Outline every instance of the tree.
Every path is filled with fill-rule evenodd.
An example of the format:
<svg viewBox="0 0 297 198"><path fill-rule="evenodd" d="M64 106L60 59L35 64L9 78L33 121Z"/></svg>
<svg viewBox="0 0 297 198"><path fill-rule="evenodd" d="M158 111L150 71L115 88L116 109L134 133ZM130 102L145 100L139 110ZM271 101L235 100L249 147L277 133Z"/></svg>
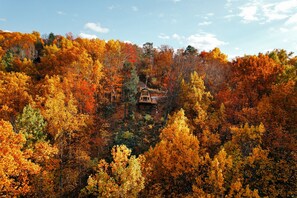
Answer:
<svg viewBox="0 0 297 198"><path fill-rule="evenodd" d="M181 83L181 93L178 95L180 96L179 101L181 107L185 109L186 115L194 122L195 126L199 126L198 131L202 131L205 127L206 123L205 123L208 118L208 109L211 102L212 97L210 93L206 91L202 77L198 76L197 72L195 72L191 74L190 82L188 83L187 83L183 80Z"/></svg>
<svg viewBox="0 0 297 198"><path fill-rule="evenodd" d="M250 126L246 123L244 126L240 127L231 127L232 138L231 143L233 146L239 148L240 151L242 156L248 156L252 151L252 150L258 146L261 146L262 142L262 138L265 132L266 131L264 126L262 123L258 126Z"/></svg>
<svg viewBox="0 0 297 198"><path fill-rule="evenodd" d="M147 86L149 78L149 76L150 78L154 67L154 50L153 43L147 42L144 44L143 45L143 64L144 68L143 66L141 73L144 75L145 79L145 83Z"/></svg>
<svg viewBox="0 0 297 198"><path fill-rule="evenodd" d="M46 137L45 131L46 123L42 115L41 114L39 109L33 109L31 105L30 104L26 106L25 106L21 115L18 116L16 122L16 128L18 132L24 134L24 135L26 139L26 143L27 147L30 147L39 141L45 141Z"/></svg>
<svg viewBox="0 0 297 198"><path fill-rule="evenodd" d="M93 40L88 39L84 39L79 37L74 40L79 43L81 47L83 47L91 57L94 62L97 61L103 63L105 55L105 50L106 44L104 40L96 39L91 39Z"/></svg>
<svg viewBox="0 0 297 198"><path fill-rule="evenodd" d="M220 103L224 103L229 120L236 124L240 121L245 122L244 117L246 116L241 114L241 110L245 108L254 108L258 103L262 97L271 93L271 89L273 84L283 69L281 65L277 64L273 59L266 55L260 54L257 56L249 56L239 57L232 62L230 80L229 85L219 92L218 97Z"/></svg>
<svg viewBox="0 0 297 198"><path fill-rule="evenodd" d="M192 187L193 191L192 197L197 197L201 196L206 197L210 196L213 197L217 197L222 196L227 194L228 190L228 188L231 182L229 176L230 178L233 163L232 158L229 154L228 156L226 152L223 148L212 160L207 157L207 154L205 158L206 168L207 169L205 175L197 175L196 180L196 181Z"/></svg>
<svg viewBox="0 0 297 198"><path fill-rule="evenodd" d="M14 60L13 54L12 52L8 50L4 55L2 58L0 64L1 62L0 67L1 65L0 69L3 71L5 71L9 72L14 70L13 63L13 58Z"/></svg>
<svg viewBox="0 0 297 198"><path fill-rule="evenodd" d="M9 121L14 121L15 118L17 114L23 110L24 106L31 102L32 98L30 94L31 82L31 81L30 77L22 73L5 73L0 71L0 119L3 119Z"/></svg>
<svg viewBox="0 0 297 198"><path fill-rule="evenodd" d="M32 197L48 196L50 193L53 197L56 194L54 190L54 181L53 174L55 166L57 162L54 157L58 152L57 148L53 146L49 143L47 135L45 131L46 123L39 109L34 109L30 104L24 107L22 114L18 115L15 126L17 132L24 135L26 140L22 148L32 150L32 155L30 159L41 167L40 173L30 177L30 181L33 187L29 194Z"/></svg>
<svg viewBox="0 0 297 198"><path fill-rule="evenodd" d="M184 52L184 55L197 55L198 50L194 47L190 45L188 45Z"/></svg>
<svg viewBox="0 0 297 198"><path fill-rule="evenodd" d="M153 85L165 88L168 88L169 83L169 76L172 69L174 53L174 50L168 46L161 46L160 51L156 51L154 61L155 68L153 72L155 74L154 79L155 79L154 82L152 78L152 81Z"/></svg>
<svg viewBox="0 0 297 198"><path fill-rule="evenodd" d="M116 197L120 198L129 197L136 197L139 193L144 187L145 179L142 175L142 170L141 166L145 160L141 155L137 159L135 156L131 156L131 151L124 144L119 146L113 146L111 153L114 160L109 164L104 160L100 161L96 170L96 174L89 176L88 185L83 189L81 193L81 197L91 195L95 195L99 197Z"/></svg>
<svg viewBox="0 0 297 198"><path fill-rule="evenodd" d="M67 78L62 79L60 76L54 76L50 78L47 76L40 92L44 94L39 97L37 102L42 113L48 124L47 127L48 132L55 141L55 145L59 151L57 156L60 163L55 170L55 177L59 178L55 184L61 196L70 196L77 186L81 184L80 180L82 176L78 173L85 171L88 166L90 159L88 154L90 146L89 144L90 140L90 130L87 130L87 125L92 123L92 121L88 115L85 115L78 112L75 99L69 89Z"/></svg>
<svg viewBox="0 0 297 198"><path fill-rule="evenodd" d="M188 122L182 109L170 117L166 127L162 131L160 135L160 142L155 147L150 149L145 155L148 164L151 164L152 172L148 179L151 182L147 185L148 191L153 190L158 184L161 189L159 193L165 193L165 195L175 195L191 191L190 185L194 180L195 172L201 161L199 154L199 140L191 132L187 123Z"/></svg>
<svg viewBox="0 0 297 198"><path fill-rule="evenodd" d="M139 82L139 78L136 72L136 71L135 67L128 63L126 64L124 64L124 71L125 75L123 85L123 96L125 104L125 118L128 113L129 118L130 117L132 117L134 112L137 101L136 94L137 96L137 87Z"/></svg>
<svg viewBox="0 0 297 198"><path fill-rule="evenodd" d="M0 143L1 147L0 152L0 195L6 197L13 197L20 196L28 194L31 190L32 186L31 185L30 176L38 174L40 171L40 166L32 162L31 162L30 158L32 154L32 151L23 148L26 141L25 137L21 134L16 134L13 130L12 125L6 121L0 120Z"/></svg>

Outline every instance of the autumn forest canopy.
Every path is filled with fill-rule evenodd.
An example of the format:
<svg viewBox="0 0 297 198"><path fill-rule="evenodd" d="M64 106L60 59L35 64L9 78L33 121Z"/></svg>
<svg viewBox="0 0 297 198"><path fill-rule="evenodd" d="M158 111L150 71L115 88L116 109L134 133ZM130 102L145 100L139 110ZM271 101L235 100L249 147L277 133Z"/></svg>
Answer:
<svg viewBox="0 0 297 198"><path fill-rule="evenodd" d="M297 84L297 56L293 53L280 49L254 55L247 55L230 60L218 47L210 51L202 51L191 46L176 50L167 45L155 47L149 41L142 46L116 40L108 40L76 38L70 33L65 36L52 34L41 36L39 32L25 33L0 31L0 197L259 197L297 197Z"/></svg>

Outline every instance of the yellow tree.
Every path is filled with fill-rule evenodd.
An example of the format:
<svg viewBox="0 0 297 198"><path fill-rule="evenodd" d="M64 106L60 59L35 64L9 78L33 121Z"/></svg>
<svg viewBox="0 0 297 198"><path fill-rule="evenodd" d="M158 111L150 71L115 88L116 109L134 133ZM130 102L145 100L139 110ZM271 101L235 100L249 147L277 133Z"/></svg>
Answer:
<svg viewBox="0 0 297 198"><path fill-rule="evenodd" d="M195 197L258 197L268 195L272 195L275 197L275 192L271 190L273 190L273 186L268 186L268 181L271 181L272 177L271 178L270 170L271 166L267 163L267 151L264 151L259 148L255 148L252 154L246 158L242 158L236 155L236 152L233 151L231 155L226 152L224 148L212 159L205 158L207 164L206 175L199 175L196 177L196 181L193 187L193 192L190 196ZM263 191L267 192L267 191L271 192L267 194L260 192L264 192ZM269 169L265 173L265 168Z"/></svg>
<svg viewBox="0 0 297 198"><path fill-rule="evenodd" d="M96 170L98 172L94 175L90 175L88 180L88 184L82 191L80 196L82 197L90 195L95 195L98 197L132 198L137 196L144 187L145 179L142 175L142 171L141 164L144 164L145 159L142 155L137 158L134 156L130 156L132 151L124 145L114 146L111 152L113 160L109 165L104 159L100 161Z"/></svg>
<svg viewBox="0 0 297 198"><path fill-rule="evenodd" d="M209 106L211 103L212 96L211 96L210 92L207 92L202 77L197 74L197 72L193 72L191 75L189 84L187 83L183 80L181 84L180 103L180 104L185 110L187 116L194 121L194 124L200 126L201 129L205 128L206 123L204 122L206 121L208 117L207 113Z"/></svg>
<svg viewBox="0 0 297 198"><path fill-rule="evenodd" d="M12 125L6 121L0 120L0 183L0 197L16 197L28 194L31 190L32 187L29 179L30 176L38 174L40 171L40 166L30 161L30 157L32 156L32 150L29 150L22 148L26 141L25 137L21 134L16 134L13 130Z"/></svg>
<svg viewBox="0 0 297 198"><path fill-rule="evenodd" d="M41 86L40 93L43 95L36 99L43 115L48 124L47 129L49 133L55 140L55 145L59 150L58 155L60 170L56 168L56 177L59 177L60 179L56 186L59 190L60 195L73 191L80 183L79 172L86 169L90 159L88 153L89 148L90 134L86 127L91 121L88 115L80 114L77 109L76 101L71 92L66 78L62 78L59 76L54 76L50 78L46 76L44 84Z"/></svg>
<svg viewBox="0 0 297 198"><path fill-rule="evenodd" d="M199 154L199 141L192 133L189 128L187 122L188 122L183 110L180 110L171 117L170 117L166 127L162 131L160 135L160 142L155 147L150 149L145 155L147 162L152 168L152 173L148 177L150 182L148 184L148 193L156 193L154 191L157 186L161 188L158 193L162 192L168 195L170 194L173 196L179 193L191 191L191 183L195 180L194 174L201 161Z"/></svg>
<svg viewBox="0 0 297 198"><path fill-rule="evenodd" d="M182 79L181 86L181 92L179 95L179 103L185 110L186 114L189 118L190 123L194 128L194 133L199 137L201 149L213 155L214 151L220 142L218 131L219 125L223 120L221 117L224 112L220 109L217 113L210 111L210 106L212 102L212 95L207 91L202 77L197 74L197 72L193 72L190 76L190 82L186 82Z"/></svg>
<svg viewBox="0 0 297 198"><path fill-rule="evenodd" d="M98 61L102 62L104 61L105 49L106 43L104 40L96 39L91 39L93 40L88 39L78 38L74 40L79 43L88 53L91 57L93 61Z"/></svg>
<svg viewBox="0 0 297 198"><path fill-rule="evenodd" d="M228 156L226 152L223 148L214 158L215 159L211 159L206 156L205 161L207 165L206 168L206 172L208 172L204 175L199 175L196 177L196 181L192 188L193 188L193 192L192 196L195 197L218 197L226 194L228 185L230 185L229 177L231 173L232 165L233 165L232 158L229 154Z"/></svg>
<svg viewBox="0 0 297 198"><path fill-rule="evenodd" d="M262 138L266 130L263 124L261 124L258 126L250 126L246 124L241 127L232 127L231 130L232 135L232 139L224 145L224 147L228 154L232 156L233 160L232 172L232 176L230 188L229 193L230 197L235 196L235 194L239 194L246 193L250 190L254 191L256 190L258 195L263 196L270 196L274 197L277 196L275 184L276 179L273 175L272 170L273 165L272 161L268 157L269 151L261 149L262 142Z"/></svg>

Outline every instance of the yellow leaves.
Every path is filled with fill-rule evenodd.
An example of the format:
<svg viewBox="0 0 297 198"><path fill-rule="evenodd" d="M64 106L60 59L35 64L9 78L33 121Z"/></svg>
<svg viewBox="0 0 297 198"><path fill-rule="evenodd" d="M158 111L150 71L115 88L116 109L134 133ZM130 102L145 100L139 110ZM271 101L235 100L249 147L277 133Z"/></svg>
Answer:
<svg viewBox="0 0 297 198"><path fill-rule="evenodd" d="M96 175L88 177L88 186L82 191L81 195L91 195L89 194L97 195L100 197L137 197L138 193L144 188L144 177L142 176L141 163L144 163L144 157L137 158L134 156L130 156L132 151L123 145L118 146L114 146L112 149L113 162L109 164L104 160L101 160L98 165L98 169Z"/></svg>
<svg viewBox="0 0 297 198"><path fill-rule="evenodd" d="M187 83L183 80L182 79L181 86L181 91L179 101L180 105L184 108L187 114L188 117L192 119L195 125L200 125L201 129L205 127L205 123L208 117L208 115L207 111L209 106L211 102L212 96L209 91L207 93L202 77L197 74L197 72L193 72L190 77L190 81L191 82Z"/></svg>
<svg viewBox="0 0 297 198"><path fill-rule="evenodd" d="M120 53L121 49L121 46L119 41L117 39L116 41L112 39L113 40L109 40L106 45L107 45L106 47L108 51L112 51L114 53Z"/></svg>
<svg viewBox="0 0 297 198"><path fill-rule="evenodd" d="M33 156L32 156L34 160L38 163L42 163L46 162L51 159L54 155L58 153L58 149L55 147L54 147L47 142L46 142L40 141L42 142L37 142L34 146L34 151Z"/></svg>
<svg viewBox="0 0 297 198"><path fill-rule="evenodd" d="M213 49L209 54L209 56L215 59L217 59L221 62L226 63L228 62L227 57L228 59L228 56L222 53L219 48L217 48L217 47Z"/></svg>
<svg viewBox="0 0 297 198"><path fill-rule="evenodd" d="M62 89L64 82L67 87L67 79L64 79L63 84L59 76L55 76L49 79L47 76L45 84L43 88L46 94L44 99L43 97L44 103L44 107L43 114L45 118L48 122L49 132L52 135L57 138L61 132L68 132L70 133L75 130L78 131L85 126L88 116L82 114L78 114L76 103L74 98L70 92L69 96L68 93Z"/></svg>
<svg viewBox="0 0 297 198"><path fill-rule="evenodd" d="M0 47L0 63L2 59L2 57L5 53L5 52L1 46ZM0 36L0 42L1 40L1 34Z"/></svg>
<svg viewBox="0 0 297 198"><path fill-rule="evenodd" d="M187 175L191 176L194 172L200 161L200 158L198 154L199 150L199 142L197 138L191 133L189 128L187 124L187 119L184 114L184 110L180 110L170 118L166 127L162 131L160 135L161 141L153 148L148 151L145 155L149 164L151 164L153 172L152 173L152 179L160 182L164 180L168 182L171 177L176 178L182 175Z"/></svg>
<svg viewBox="0 0 297 198"><path fill-rule="evenodd" d="M105 53L105 49L106 43L104 40L96 39L92 39L94 40L78 38L77 37L76 42L77 42L90 54L93 60L94 61L98 61L103 62Z"/></svg>
<svg viewBox="0 0 297 198"><path fill-rule="evenodd" d="M231 156L227 156L227 154L223 148L217 155L218 156L215 156L210 165L210 169L208 174L209 176L208 182L212 187L214 195L215 194L219 195L224 193L226 189L225 186L225 178L227 174L226 174L231 168L233 163L232 160Z"/></svg>
<svg viewBox="0 0 297 198"><path fill-rule="evenodd" d="M247 184L247 187L245 188L243 187L241 182L242 181L238 180L237 181L231 184L230 191L228 195L225 197L230 198L239 198L243 197L250 198L260 198L259 193L258 195L258 190L251 190Z"/></svg>
<svg viewBox="0 0 297 198"><path fill-rule="evenodd" d="M258 126L250 126L246 123L243 127L239 128L237 127L230 127L232 135L233 133L232 140L235 143L242 143L250 141L252 141L256 144L260 144L262 141L262 137L265 131L265 128L263 124L262 123Z"/></svg>

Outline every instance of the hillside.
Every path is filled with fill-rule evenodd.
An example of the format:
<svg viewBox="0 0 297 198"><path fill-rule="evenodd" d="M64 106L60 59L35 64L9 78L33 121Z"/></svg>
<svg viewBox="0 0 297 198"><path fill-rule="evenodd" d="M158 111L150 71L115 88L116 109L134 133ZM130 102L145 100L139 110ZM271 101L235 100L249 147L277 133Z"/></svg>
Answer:
<svg viewBox="0 0 297 198"><path fill-rule="evenodd" d="M52 34L41 37L39 32L25 33L0 31L0 197L200 197L296 197L297 143L297 72L297 56L283 49L279 49L255 55L247 55L230 60L218 47L208 51L201 51L191 46L181 49L175 50L168 46L153 47L153 43L147 42L142 47L117 40L108 40L75 38L71 34L64 36ZM143 90L147 91L149 98L139 101Z"/></svg>

